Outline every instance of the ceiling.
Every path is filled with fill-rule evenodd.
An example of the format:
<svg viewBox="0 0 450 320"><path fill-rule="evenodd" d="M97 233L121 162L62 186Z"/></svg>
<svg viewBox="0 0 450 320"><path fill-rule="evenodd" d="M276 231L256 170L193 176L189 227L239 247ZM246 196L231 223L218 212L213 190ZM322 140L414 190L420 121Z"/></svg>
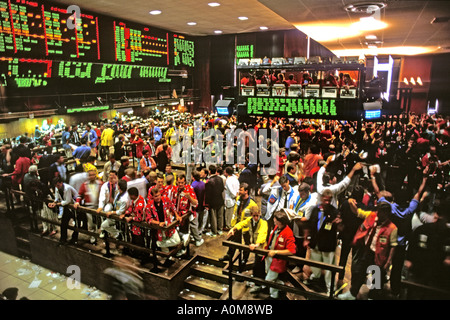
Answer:
<svg viewBox="0 0 450 320"><path fill-rule="evenodd" d="M372 16L388 25L379 31L362 31L346 37L348 31L354 32L354 23L369 14L350 13L343 9L348 5L364 3L369 1L352 0L214 0L222 4L217 7L207 6L212 0L168 0L162 1L144 0L55 0L68 6L75 3L83 9L179 33L195 36L215 35L215 30L220 30L225 34L253 32L262 32L259 27L264 26L271 30L282 30L298 28L314 38L318 30L329 24L333 28L323 30L328 36L339 30L333 39L315 39L334 52L351 49L368 50L369 45L382 49L394 50L393 47L410 47L405 54L417 53L413 47L425 47L433 53L450 52L450 22L430 23L435 17L450 18L450 1L376 0L370 2L378 3L382 2L388 6L375 12ZM149 15L150 10L162 10L160 15ZM375 40L367 41L366 36L370 34L376 36ZM316 24L310 29L305 29L305 25ZM248 17L248 20L238 20L242 16ZM197 22L191 27L187 22Z"/></svg>

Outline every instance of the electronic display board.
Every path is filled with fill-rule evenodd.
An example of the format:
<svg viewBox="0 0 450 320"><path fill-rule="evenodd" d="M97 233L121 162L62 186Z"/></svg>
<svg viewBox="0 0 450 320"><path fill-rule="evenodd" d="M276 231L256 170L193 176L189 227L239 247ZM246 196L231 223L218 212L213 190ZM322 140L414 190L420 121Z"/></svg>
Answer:
<svg viewBox="0 0 450 320"><path fill-rule="evenodd" d="M156 35L147 27L132 26L128 23L114 21L114 34L115 60L119 62L137 62L146 64L156 60L169 65L170 61L168 33Z"/></svg>
<svg viewBox="0 0 450 320"><path fill-rule="evenodd" d="M195 59L195 45L194 41L188 40L184 38L186 37L179 35L175 34L173 35L174 43L174 66L178 66L180 65L190 67L195 67L194 57Z"/></svg>
<svg viewBox="0 0 450 320"><path fill-rule="evenodd" d="M159 90L171 90L180 83L178 78L170 78L169 69L183 69L195 67L195 42L185 36L157 28L91 12L74 5L66 5L50 1L36 0L0 0L0 85L6 89L3 93L5 106L17 111L25 106L29 108L38 104L49 106L59 100L52 98L50 103L42 103L35 96L42 97L46 95L103 92Z"/></svg>
<svg viewBox="0 0 450 320"><path fill-rule="evenodd" d="M8 87L10 82L15 82L18 88L26 88L47 86L50 79L86 79L87 85L93 85L119 79L125 80L128 79L150 79L167 80L168 67L134 65L116 64L98 63L74 61L64 61L46 60L0 57L0 77L5 80L4 86Z"/></svg>
<svg viewBox="0 0 450 320"><path fill-rule="evenodd" d="M68 61L78 61L112 63L121 63L154 66L179 66L194 67L195 47L194 41L187 39L182 35L176 34L153 27L116 19L86 11L74 5L66 7L62 4L56 4L49 1L7 0L0 0L0 56Z"/></svg>
<svg viewBox="0 0 450 320"><path fill-rule="evenodd" d="M254 45L237 45L236 48L236 56L237 60L242 59L249 59L254 58Z"/></svg>
<svg viewBox="0 0 450 320"><path fill-rule="evenodd" d="M358 117L358 105L357 101L344 100L328 98L300 98L278 97L242 97L241 102L246 102L246 107L245 114L249 116L285 117L302 118L315 118L338 119L344 118L349 119Z"/></svg>
<svg viewBox="0 0 450 320"><path fill-rule="evenodd" d="M69 21L74 18L72 14L67 12L66 8L62 8L32 1L18 0L0 1L0 16L1 20L0 39L0 54L7 55L17 55L23 57L38 57L54 59L79 59L96 61L101 59L100 52L99 25L98 17L81 13L75 23L80 27L71 29Z"/></svg>

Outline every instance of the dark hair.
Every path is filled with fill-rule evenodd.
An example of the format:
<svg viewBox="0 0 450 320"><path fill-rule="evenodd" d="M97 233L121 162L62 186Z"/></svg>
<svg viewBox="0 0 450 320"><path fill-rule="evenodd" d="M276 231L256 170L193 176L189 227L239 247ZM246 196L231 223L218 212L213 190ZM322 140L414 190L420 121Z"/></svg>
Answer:
<svg viewBox="0 0 450 320"><path fill-rule="evenodd" d="M118 185L119 189L123 191L126 191L127 189L127 181L122 179L120 181L119 179Z"/></svg>
<svg viewBox="0 0 450 320"><path fill-rule="evenodd" d="M110 170L109 174L113 173L117 175L117 171L115 170Z"/></svg>
<svg viewBox="0 0 450 320"><path fill-rule="evenodd" d="M157 179L164 179L164 174L162 172L158 172L157 175Z"/></svg>
<svg viewBox="0 0 450 320"><path fill-rule="evenodd" d="M278 221L285 226L289 224L289 219L286 213L285 212L280 210L281 211L276 211L274 214L274 218L278 219L276 220Z"/></svg>
<svg viewBox="0 0 450 320"><path fill-rule="evenodd" d="M351 194L351 197L355 199L357 202L361 202L363 198L364 194L364 188L360 185L356 185L353 190Z"/></svg>
<svg viewBox="0 0 450 320"><path fill-rule="evenodd" d="M131 196L139 196L139 192L137 188L135 187L133 187L128 190L128 194Z"/></svg>
<svg viewBox="0 0 450 320"><path fill-rule="evenodd" d="M246 191L249 192L250 190L250 188L248 184L244 182L240 183L240 188L242 188Z"/></svg>
<svg viewBox="0 0 450 320"><path fill-rule="evenodd" d="M295 170L295 165L291 164L290 163L287 167L287 172L289 172L293 170L294 168Z"/></svg>
<svg viewBox="0 0 450 320"><path fill-rule="evenodd" d="M209 167L209 171L211 174L215 174L217 170L216 166L214 165L210 165Z"/></svg>
<svg viewBox="0 0 450 320"><path fill-rule="evenodd" d="M289 182L288 178L284 175L280 177L279 181L280 185L282 185L287 182Z"/></svg>
<svg viewBox="0 0 450 320"><path fill-rule="evenodd" d="M180 180L184 179L185 181L186 179L186 177L184 173L182 173L177 176L177 181Z"/></svg>
<svg viewBox="0 0 450 320"><path fill-rule="evenodd" d="M232 174L233 176L234 171L235 170L231 167L226 167L225 170L226 173L231 176Z"/></svg>
<svg viewBox="0 0 450 320"><path fill-rule="evenodd" d="M195 181L199 181L200 179L200 173L196 170L195 169L192 173L192 177L193 177Z"/></svg>
<svg viewBox="0 0 450 320"><path fill-rule="evenodd" d="M54 177L52 181L53 185L57 185L55 184L59 183L63 182L63 179L59 176L55 176L57 177Z"/></svg>
<svg viewBox="0 0 450 320"><path fill-rule="evenodd" d="M96 157L94 156L88 156L87 161L87 162L91 162L96 160Z"/></svg>

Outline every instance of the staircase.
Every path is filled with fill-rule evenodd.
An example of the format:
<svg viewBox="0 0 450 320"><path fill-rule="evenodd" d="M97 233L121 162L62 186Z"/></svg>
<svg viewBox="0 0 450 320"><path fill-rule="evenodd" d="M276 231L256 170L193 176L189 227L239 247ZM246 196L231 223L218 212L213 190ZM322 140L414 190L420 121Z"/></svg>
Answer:
<svg viewBox="0 0 450 320"><path fill-rule="evenodd" d="M222 274L222 270L226 264L217 260L203 256L197 256L197 260L191 267L190 275L184 280L184 288L180 293L178 297L182 300L223 300L227 298L228 286L228 277Z"/></svg>

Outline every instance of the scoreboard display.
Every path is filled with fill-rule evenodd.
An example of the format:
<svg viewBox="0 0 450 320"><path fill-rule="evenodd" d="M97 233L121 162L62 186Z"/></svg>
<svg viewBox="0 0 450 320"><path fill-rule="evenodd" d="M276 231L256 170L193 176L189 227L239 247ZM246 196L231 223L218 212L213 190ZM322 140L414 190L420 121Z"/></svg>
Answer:
<svg viewBox="0 0 450 320"><path fill-rule="evenodd" d="M191 68L195 66L195 44L194 40L158 28L125 21L83 10L75 5L67 6L43 0L0 0L0 84L16 96L29 94L24 89L42 88L71 87L74 92L92 91L97 86L111 83L117 80L135 80L136 88L156 88L158 83L166 84L170 82L168 69ZM131 83L125 87L134 87ZM140 80L147 80L151 82L144 82ZM70 81L83 80L75 82Z"/></svg>
<svg viewBox="0 0 450 320"><path fill-rule="evenodd" d="M246 105L244 112L246 116L256 116L279 117L327 119L358 119L359 115L357 105L357 101L327 98L300 98L278 97L241 97L241 103Z"/></svg>

